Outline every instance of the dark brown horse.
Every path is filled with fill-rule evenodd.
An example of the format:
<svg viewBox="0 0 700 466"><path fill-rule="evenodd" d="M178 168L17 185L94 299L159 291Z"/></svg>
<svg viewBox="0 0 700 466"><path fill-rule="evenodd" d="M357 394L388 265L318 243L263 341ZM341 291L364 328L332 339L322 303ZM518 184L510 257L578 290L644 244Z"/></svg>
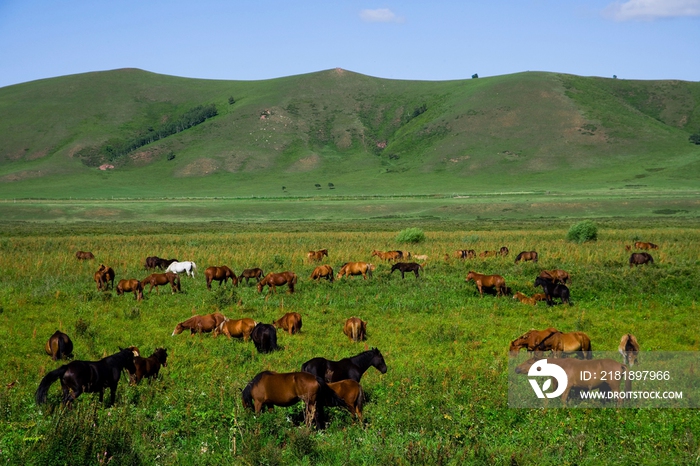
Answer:
<svg viewBox="0 0 700 466"><path fill-rule="evenodd" d="M634 243L635 249L649 250L654 249L659 249L658 245L654 244L654 243L638 241Z"/></svg>
<svg viewBox="0 0 700 466"><path fill-rule="evenodd" d="M537 346L537 351L552 351L553 357L558 358L562 358L565 353L575 353L581 359L592 359L592 348L590 339L584 332L564 332L552 332L552 333L543 339Z"/></svg>
<svg viewBox="0 0 700 466"><path fill-rule="evenodd" d="M312 273L310 279L315 280L321 280L319 279L324 278L333 283L334 277L334 272L331 266L327 265L322 265L316 267Z"/></svg>
<svg viewBox="0 0 700 466"><path fill-rule="evenodd" d="M364 393L360 384L354 380L348 379L335 382L328 383L328 387L335 392L338 397L343 400L346 407L353 417L357 417L362 424L363 420L363 413Z"/></svg>
<svg viewBox="0 0 700 466"><path fill-rule="evenodd" d="M558 331L556 328L551 327L544 330L531 330L525 333L511 342L509 348L509 353L511 357L516 357L521 348L525 348L529 352L534 352L541 341L545 338Z"/></svg>
<svg viewBox="0 0 700 466"><path fill-rule="evenodd" d="M359 354L353 357L342 359L338 361L333 361L320 357L314 358L304 363L301 368L302 372L308 372L323 379L327 382L336 382L341 380L350 379L354 380L359 383L362 376L369 367L375 367L379 372L383 374L387 372L387 367L382 354L376 347Z"/></svg>
<svg viewBox="0 0 700 466"><path fill-rule="evenodd" d="M79 260L91 260L95 259L95 258L92 252L86 251L77 251L76 254L76 258Z"/></svg>
<svg viewBox="0 0 700 466"><path fill-rule="evenodd" d="M508 255L509 253L509 249L505 246L504 246L500 248L499 253L500 255L504 257Z"/></svg>
<svg viewBox="0 0 700 466"><path fill-rule="evenodd" d="M226 284L229 278L232 280L233 286L238 286L238 278L232 270L227 266L214 266L208 267L205 271L205 276L208 290L210 290L212 281L218 281L221 288L222 284Z"/></svg>
<svg viewBox="0 0 700 466"><path fill-rule="evenodd" d="M249 269L244 269L239 278L239 281L241 281L245 278L247 286L248 280L252 278L256 279L258 283L264 276L263 270L259 268L253 268Z"/></svg>
<svg viewBox="0 0 700 466"><path fill-rule="evenodd" d="M359 318L355 317L350 317L352 318L347 319L344 325L343 332L350 340L357 342L361 341L366 339L366 328L367 322L363 321Z"/></svg>
<svg viewBox="0 0 700 466"><path fill-rule="evenodd" d="M555 284L551 281L538 276L535 280L534 287L541 286L545 295L547 303L550 307L554 304L553 299L555 297L560 297L562 304L567 303L571 305L569 288L565 285L561 284Z"/></svg>
<svg viewBox="0 0 700 466"><path fill-rule="evenodd" d="M317 262L322 260L324 256L328 257L328 253L327 249L321 249L317 251L310 251L307 253L307 257L311 262L315 261Z"/></svg>
<svg viewBox="0 0 700 466"><path fill-rule="evenodd" d="M133 292L135 298L138 302L143 299L143 287L138 279L131 279L127 280L123 279L118 282L116 290L118 295L122 295L126 292Z"/></svg>
<svg viewBox="0 0 700 466"><path fill-rule="evenodd" d="M515 260L515 264L521 261L529 261L538 262L538 253L535 251L523 251L517 255Z"/></svg>
<svg viewBox="0 0 700 466"><path fill-rule="evenodd" d="M636 337L633 335L628 333L623 335L620 342L618 349L624 360L624 364L628 365L631 367L638 362L638 355L640 350L640 346L637 341Z"/></svg>
<svg viewBox="0 0 700 466"><path fill-rule="evenodd" d="M287 313L279 319L274 321L272 325L277 329L280 328L286 331L291 335L300 332L302 325L302 317L299 313L295 312Z"/></svg>
<svg viewBox="0 0 700 466"><path fill-rule="evenodd" d="M132 373L128 367L126 372L129 372L132 383L137 385L144 378L154 379L158 377L161 366L163 367L167 367L167 350L163 348L157 348L153 354L147 358L144 358L140 356L134 356L134 370Z"/></svg>
<svg viewBox="0 0 700 466"><path fill-rule="evenodd" d="M258 283L257 288L258 292L261 292L265 286L269 286L269 292L274 293L277 286L281 286L287 284L289 293L294 293L294 287L297 282L297 276L294 272L286 271L279 273L269 273Z"/></svg>
<svg viewBox="0 0 700 466"><path fill-rule="evenodd" d="M241 338L245 341L249 340L252 332L257 323L253 319L249 318L238 319L236 320L227 318L213 330L212 336L216 337L220 334L224 334L229 338Z"/></svg>
<svg viewBox="0 0 700 466"><path fill-rule="evenodd" d="M399 262L392 266L390 274L392 274L396 270L400 270L403 280L405 277L405 272L413 272L417 280L419 277L419 270L424 268L419 264L414 262L408 263Z"/></svg>
<svg viewBox="0 0 700 466"><path fill-rule="evenodd" d="M540 272L539 277L550 281L554 284L560 283L565 284L571 282L570 275L566 271L559 269L555 269L551 270L544 270Z"/></svg>
<svg viewBox="0 0 700 466"><path fill-rule="evenodd" d="M179 262L178 259L168 259L158 258L156 266L160 269L163 270L167 270L167 269L171 264L175 262Z"/></svg>
<svg viewBox="0 0 700 466"><path fill-rule="evenodd" d="M341 268L336 278L339 279L345 276L351 276L362 275L363 279L367 279L367 276L372 277L372 273L375 269L375 266L372 264L364 262L346 262Z"/></svg>
<svg viewBox="0 0 700 466"><path fill-rule="evenodd" d="M505 295L507 291L505 281L503 277L499 275L485 275L470 271L464 281L468 282L472 279L476 284L482 298L483 298L483 288L494 288L499 296Z"/></svg>
<svg viewBox="0 0 700 466"><path fill-rule="evenodd" d="M634 266L643 265L648 263L653 264L654 262L653 257L649 253L644 252L640 253L632 253L629 260L629 265L631 269Z"/></svg>
<svg viewBox="0 0 700 466"><path fill-rule="evenodd" d="M58 330L49 338L49 339L45 345L45 350L47 354L51 356L53 360L72 357L73 344L68 335Z"/></svg>
<svg viewBox="0 0 700 466"><path fill-rule="evenodd" d="M172 334L172 336L178 335L184 331L189 329L192 336L196 333L207 333L211 332L225 320L225 316L218 312L205 315L196 315L184 321L177 324Z"/></svg>
<svg viewBox="0 0 700 466"><path fill-rule="evenodd" d="M145 258L144 265L144 269L149 270L155 270L155 269L158 265L160 258L156 256L150 256Z"/></svg>
<svg viewBox="0 0 700 466"><path fill-rule="evenodd" d="M154 273L143 279L140 284L144 290L146 285L150 285L149 294L155 286L157 293L159 293L158 286L162 286L168 284L171 286L172 294L181 291L181 285L179 275L171 272L164 273Z"/></svg>
<svg viewBox="0 0 700 466"><path fill-rule="evenodd" d="M114 281L115 275L114 270L110 267L101 264L97 272L95 272L94 277L97 287L97 289L101 291L102 289L107 290L110 283L114 290Z"/></svg>

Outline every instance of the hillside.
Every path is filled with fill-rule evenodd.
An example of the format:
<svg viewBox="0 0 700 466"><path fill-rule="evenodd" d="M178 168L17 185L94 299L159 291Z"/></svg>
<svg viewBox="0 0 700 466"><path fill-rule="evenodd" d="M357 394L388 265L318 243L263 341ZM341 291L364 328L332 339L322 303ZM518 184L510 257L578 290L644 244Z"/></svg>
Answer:
<svg viewBox="0 0 700 466"><path fill-rule="evenodd" d="M339 69L257 82L198 80L159 75L133 68L54 78L0 88L0 197L5 198L266 196L463 193L535 190L558 192L602 192L618 190L686 191L695 189L700 175L700 147L689 142L689 135L700 130L700 83L672 81L628 81L534 72L487 78L440 82L397 81L374 78ZM180 124L194 109L213 105L216 115L121 155L118 149ZM115 167L100 171L100 164Z"/></svg>

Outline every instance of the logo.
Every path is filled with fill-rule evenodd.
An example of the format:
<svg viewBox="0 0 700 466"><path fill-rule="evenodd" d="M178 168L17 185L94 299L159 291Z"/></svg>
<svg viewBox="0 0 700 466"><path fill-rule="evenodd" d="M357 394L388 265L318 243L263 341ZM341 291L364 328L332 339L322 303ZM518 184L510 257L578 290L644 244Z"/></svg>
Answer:
<svg viewBox="0 0 700 466"><path fill-rule="evenodd" d="M556 390L550 393L544 393L552 387L552 379L547 379L543 384L541 389L537 380L529 379L531 385L538 398L554 398L562 395L566 388L568 383L568 378L565 371L559 366L555 364L549 364L545 358L534 363L530 368L528 372L528 376L533 377L553 377L557 382L557 386Z"/></svg>

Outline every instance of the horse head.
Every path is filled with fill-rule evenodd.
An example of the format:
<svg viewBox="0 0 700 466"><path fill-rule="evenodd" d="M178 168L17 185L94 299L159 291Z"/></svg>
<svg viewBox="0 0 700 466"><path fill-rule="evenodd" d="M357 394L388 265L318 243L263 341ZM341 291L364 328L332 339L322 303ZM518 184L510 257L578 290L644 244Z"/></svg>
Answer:
<svg viewBox="0 0 700 466"><path fill-rule="evenodd" d="M384 360L383 356L380 351L376 348L372 348L373 356L371 361L371 365L373 366L383 374L387 372L387 367Z"/></svg>

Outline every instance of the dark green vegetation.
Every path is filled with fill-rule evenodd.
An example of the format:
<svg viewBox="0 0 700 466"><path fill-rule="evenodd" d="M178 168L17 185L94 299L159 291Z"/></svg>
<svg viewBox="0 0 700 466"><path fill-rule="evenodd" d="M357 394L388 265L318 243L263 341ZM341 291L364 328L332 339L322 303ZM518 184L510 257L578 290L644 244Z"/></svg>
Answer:
<svg viewBox="0 0 700 466"><path fill-rule="evenodd" d="M692 410L610 409L527 410L507 408L507 343L532 327L586 331L596 350L615 350L623 333L634 332L644 350L700 350L697 326L700 275L698 222L688 219L681 221L598 221L598 242L577 244L564 240L570 221L442 223L366 223L306 224L282 222L259 225L233 224L3 224L0 232L0 462L12 464L348 464L651 464L694 464L700 454L700 417ZM350 342L342 333L342 322L353 315L368 321L368 345L381 348L389 369L385 376L370 368L362 380L367 396L364 430L343 411L331 410L329 428L321 434L301 426L301 405L255 416L242 410L239 391L260 370L293 371L313 355L339 358L360 353L366 346ZM118 346L136 345L148 356L158 345L168 348L169 363L160 380L131 388L121 381L115 407L100 406L95 395L83 395L71 411L59 410L59 385L53 385L47 406L37 407L32 397L43 374L61 365L42 352L45 341L58 327L72 336L76 358L96 359L116 351ZM312 283L307 279L313 267L304 260L308 249L329 248L327 263L336 268L346 260L369 260L371 249L406 249L395 242L397 231L410 226L421 227L427 238L411 252L430 255L421 278L388 276L389 264L379 262L373 280L345 279L332 283ZM293 310L303 314L304 326L300 335L279 334L280 352L257 355L251 343L202 336L170 335L176 323L194 314L218 310L235 319L244 316L267 322ZM194 260L200 268L196 280L183 278L183 294L171 295L164 289L137 304L132 295L97 292L91 276L101 261L115 268L118 278L144 277L143 258L151 254ZM509 298L479 297L474 285L463 282L468 270L502 274L511 288L532 295L532 281L541 269L557 267L570 271L573 306L529 307ZM266 271L294 270L300 278L296 294L258 295L253 286L206 291L203 275L205 266L224 264L236 270L259 265ZM658 244L654 265L629 269L624 246L638 239ZM442 255L457 249L493 250L505 245L511 249L509 257L445 262ZM514 253L535 249L540 253L540 263L513 264ZM96 261L79 263L73 255L77 249L93 251Z"/></svg>
<svg viewBox="0 0 700 466"><path fill-rule="evenodd" d="M399 243L412 243L416 244L425 241L425 234L422 229L414 227L410 227L400 231L396 237L396 241Z"/></svg>
<svg viewBox="0 0 700 466"><path fill-rule="evenodd" d="M585 220L572 225L568 231L566 236L569 241L580 243L597 240L597 227L593 221Z"/></svg>

